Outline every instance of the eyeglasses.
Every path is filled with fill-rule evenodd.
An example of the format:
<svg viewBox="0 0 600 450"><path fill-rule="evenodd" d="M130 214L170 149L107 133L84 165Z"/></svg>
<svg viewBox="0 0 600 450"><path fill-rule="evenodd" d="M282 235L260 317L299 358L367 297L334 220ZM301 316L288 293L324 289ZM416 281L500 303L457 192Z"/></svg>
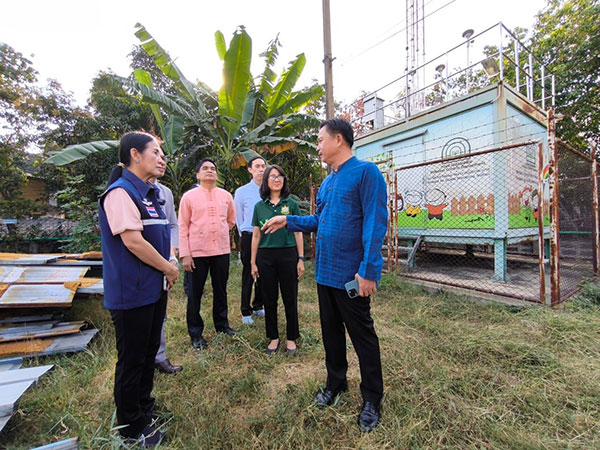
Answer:
<svg viewBox="0 0 600 450"><path fill-rule="evenodd" d="M285 176L281 175L269 175L269 179L275 181L284 180L285 178Z"/></svg>

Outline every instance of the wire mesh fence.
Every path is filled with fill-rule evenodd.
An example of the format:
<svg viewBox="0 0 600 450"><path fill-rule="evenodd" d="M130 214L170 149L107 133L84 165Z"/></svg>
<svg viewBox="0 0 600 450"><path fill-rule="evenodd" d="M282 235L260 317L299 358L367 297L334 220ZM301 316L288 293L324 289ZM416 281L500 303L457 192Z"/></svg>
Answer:
<svg viewBox="0 0 600 450"><path fill-rule="evenodd" d="M566 144L557 142L559 189L558 201L559 205L559 236L560 242L559 255L560 277L560 292L561 298L565 298L576 292L583 280L589 279L594 276L595 245L594 232L595 227L594 216L598 214L594 209L593 202L594 190L592 172L592 159L571 149Z"/></svg>
<svg viewBox="0 0 600 450"><path fill-rule="evenodd" d="M545 284L545 280L540 280L540 266L544 257L539 252L539 240L549 236L549 218L542 212L550 207L543 189L539 185L538 174L541 169L539 143L527 142L470 153L442 160L410 165L397 169L392 187L395 207L393 222L397 237L397 262L406 267L404 275L422 280L532 301L540 301L540 286Z"/></svg>

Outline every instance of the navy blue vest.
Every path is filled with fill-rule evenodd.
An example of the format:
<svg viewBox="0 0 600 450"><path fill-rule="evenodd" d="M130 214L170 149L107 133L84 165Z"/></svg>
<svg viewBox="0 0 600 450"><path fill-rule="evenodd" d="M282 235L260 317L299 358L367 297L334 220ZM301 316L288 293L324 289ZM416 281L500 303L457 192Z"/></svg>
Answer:
<svg viewBox="0 0 600 450"><path fill-rule="evenodd" d="M127 192L140 212L143 225L142 236L167 260L170 255L170 235L168 221L159 204L157 194L154 188L140 179L125 168L121 177L107 188L99 200L99 218L103 259L104 305L107 309L120 310L130 309L154 303L159 300L163 289L163 273L139 260L134 254L129 251L123 243L120 235L113 236L109 226L103 204L108 192L117 187L122 188Z"/></svg>

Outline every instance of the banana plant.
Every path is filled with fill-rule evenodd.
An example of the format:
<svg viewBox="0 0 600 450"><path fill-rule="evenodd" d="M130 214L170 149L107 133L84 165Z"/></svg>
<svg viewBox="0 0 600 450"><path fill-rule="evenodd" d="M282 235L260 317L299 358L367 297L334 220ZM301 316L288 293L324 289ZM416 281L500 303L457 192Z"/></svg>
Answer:
<svg viewBox="0 0 600 450"><path fill-rule="evenodd" d="M169 175L175 192L181 183L179 166L184 149L200 148L221 163L236 179L235 171L258 155L268 161L270 156L286 151L305 151L315 153L315 145L310 141L320 122L316 117L299 112L304 105L323 94L320 86L298 91L293 91L306 63L305 55L300 53L278 77L273 70L278 54L279 41L276 37L262 55L265 59L265 69L255 82L250 71L252 50L252 40L242 25L237 28L228 46L222 33L217 30L215 38L217 52L223 63L223 84L217 93L201 82L193 83L186 78L167 52L141 24L137 24L135 33L142 47L166 77L172 80L178 92L173 95L154 88L149 72L136 69L133 79L115 76L118 80L141 96L143 102L150 104L159 125L165 152L169 158ZM103 141L68 147L46 161L60 165L85 157L84 145L86 150L105 148L116 143ZM168 120L165 124L162 114L167 114Z"/></svg>

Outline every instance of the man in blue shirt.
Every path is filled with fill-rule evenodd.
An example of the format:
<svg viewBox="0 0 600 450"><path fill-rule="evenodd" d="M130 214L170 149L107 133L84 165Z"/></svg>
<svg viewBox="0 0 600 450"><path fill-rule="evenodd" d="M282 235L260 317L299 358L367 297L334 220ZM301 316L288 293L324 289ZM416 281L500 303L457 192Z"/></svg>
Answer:
<svg viewBox="0 0 600 450"><path fill-rule="evenodd" d="M321 184L316 201L316 213L311 216L277 216L270 219L262 228L266 233L271 233L287 225L287 231L316 232L315 277L317 282L322 334L326 357L327 385L316 394L315 401L320 407L332 404L339 393L347 390L346 374L348 365L346 357L345 329L347 330L358 357L361 375L361 391L364 403L358 419L360 429L367 433L377 426L380 416L380 405L383 394L383 384L379 344L370 313L370 296L377 291L377 281L381 278L382 260L381 249L387 228L387 198L385 181L376 165L370 162L361 161L352 155L353 131L349 122L341 119L330 119L320 124L317 150L322 161L329 165L332 171ZM350 298L345 289L345 283L357 279L359 287L359 297Z"/></svg>
<svg viewBox="0 0 600 450"><path fill-rule="evenodd" d="M242 276L241 301L242 324L253 324L252 315L264 317L264 311L262 298L258 283L259 279L256 280L254 303L250 305L252 290L252 286L254 281L251 274L251 245L253 228L252 225L252 219L255 204L261 200L259 192L260 186L263 180L263 175L266 168L265 160L260 157L256 157L248 162L248 170L252 177L251 181L245 185L238 188L234 194L234 204L237 228L240 235L240 256L243 267Z"/></svg>

